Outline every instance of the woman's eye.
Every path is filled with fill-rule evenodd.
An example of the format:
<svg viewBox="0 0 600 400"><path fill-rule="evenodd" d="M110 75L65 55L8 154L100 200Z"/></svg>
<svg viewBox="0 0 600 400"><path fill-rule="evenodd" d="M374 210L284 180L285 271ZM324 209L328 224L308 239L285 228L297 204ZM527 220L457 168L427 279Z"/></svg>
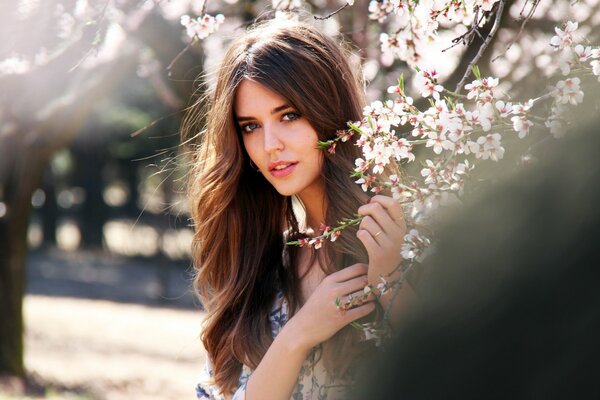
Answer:
<svg viewBox="0 0 600 400"><path fill-rule="evenodd" d="M242 131L246 133L250 133L254 131L254 130L258 128L258 124L254 123L250 123L245 125L244 125L241 127Z"/></svg>
<svg viewBox="0 0 600 400"><path fill-rule="evenodd" d="M295 112L288 112L283 115L283 119L286 121L290 121L299 119L301 115Z"/></svg>

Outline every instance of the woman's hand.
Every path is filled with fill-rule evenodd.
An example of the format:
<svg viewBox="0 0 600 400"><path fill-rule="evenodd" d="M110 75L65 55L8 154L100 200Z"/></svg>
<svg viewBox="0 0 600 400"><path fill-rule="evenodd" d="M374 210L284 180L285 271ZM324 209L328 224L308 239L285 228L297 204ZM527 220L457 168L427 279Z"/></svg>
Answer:
<svg viewBox="0 0 600 400"><path fill-rule="evenodd" d="M327 340L345 326L354 321L367 315L375 309L372 295L366 298L364 303L353 308L346 310L335 305L338 298L342 305L350 301L348 296L355 297L363 294L364 287L368 284L367 275L368 266L364 264L355 264L327 276L320 283L304 305L300 309L288 322L284 328L296 330L295 336L301 346L307 350Z"/></svg>
<svg viewBox="0 0 600 400"><path fill-rule="evenodd" d="M370 284L374 286L381 282L380 275L385 277L396 269L402 261L401 248L406 232L406 226L402 209L399 203L389 196L377 195L370 199L369 203L360 207L357 212L364 217L360 224L357 236L367 249L369 258L368 279Z"/></svg>
<svg viewBox="0 0 600 400"><path fill-rule="evenodd" d="M324 278L310 296L306 302L294 316L290 318L276 337L257 367L248 380L245 396L246 399L289 399L296 383L303 363L312 348L330 338L344 326L372 312L376 308L371 298L366 299L367 303L345 310L336 307L336 298L340 299L342 304L346 303L348 294L355 294L362 293L367 283L367 264L355 264Z"/></svg>

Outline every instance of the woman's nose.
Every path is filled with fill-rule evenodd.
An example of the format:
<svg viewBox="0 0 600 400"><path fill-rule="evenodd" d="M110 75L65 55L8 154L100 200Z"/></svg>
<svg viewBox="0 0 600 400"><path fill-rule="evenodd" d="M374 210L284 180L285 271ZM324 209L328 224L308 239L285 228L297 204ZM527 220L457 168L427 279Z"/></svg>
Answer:
<svg viewBox="0 0 600 400"><path fill-rule="evenodd" d="M266 152L272 152L278 150L282 150L284 146L282 141L281 141L279 136L281 132L276 126L272 125L264 125L264 147Z"/></svg>

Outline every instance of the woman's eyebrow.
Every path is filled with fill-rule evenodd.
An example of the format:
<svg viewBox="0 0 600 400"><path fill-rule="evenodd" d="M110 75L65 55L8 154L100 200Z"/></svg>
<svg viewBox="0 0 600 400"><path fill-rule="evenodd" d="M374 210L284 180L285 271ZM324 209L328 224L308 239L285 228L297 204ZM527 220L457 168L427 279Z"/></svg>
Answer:
<svg viewBox="0 0 600 400"><path fill-rule="evenodd" d="M279 106L270 111L271 115L275 114L291 107L289 104L285 103L285 104ZM238 122L242 122L255 119L254 117L238 116L236 118Z"/></svg>

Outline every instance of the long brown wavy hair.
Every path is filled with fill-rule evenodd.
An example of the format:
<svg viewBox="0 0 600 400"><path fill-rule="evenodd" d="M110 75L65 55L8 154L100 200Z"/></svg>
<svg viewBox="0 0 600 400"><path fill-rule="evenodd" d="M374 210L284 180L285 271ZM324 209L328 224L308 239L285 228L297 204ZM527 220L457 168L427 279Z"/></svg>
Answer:
<svg viewBox="0 0 600 400"><path fill-rule="evenodd" d="M361 119L365 93L360 80L348 61L349 52L310 25L297 22L270 21L253 27L231 44L218 71L217 81L209 101L198 100L189 110L182 128L183 133L201 132L189 186L190 203L195 229L193 255L196 271L195 288L208 314L201 338L214 367L214 380L224 393L232 393L236 388L243 364L256 368L273 340L268 317L278 289L284 292L292 313L300 305L300 279L295 268L298 252L296 247L288 248L289 262L283 260L285 241L302 236L297 218L292 208L292 198L280 195L260 173L251 168L234 115L234 97L241 82L246 79L254 81L281 95L308 120L322 141L334 138L337 130L347 129L347 122ZM325 152L322 175L325 187L326 224L332 226L345 217L352 216L369 198L349 175L360 152L353 140L338 144L334 155ZM343 376L351 365L372 346L359 340L359 331L347 326L330 340L323 353L325 365L330 375ZM356 237L357 227L349 227L334 243L327 242L318 253L321 267L327 275L357 262L368 262L366 249Z"/></svg>

